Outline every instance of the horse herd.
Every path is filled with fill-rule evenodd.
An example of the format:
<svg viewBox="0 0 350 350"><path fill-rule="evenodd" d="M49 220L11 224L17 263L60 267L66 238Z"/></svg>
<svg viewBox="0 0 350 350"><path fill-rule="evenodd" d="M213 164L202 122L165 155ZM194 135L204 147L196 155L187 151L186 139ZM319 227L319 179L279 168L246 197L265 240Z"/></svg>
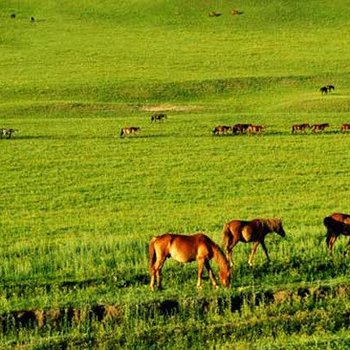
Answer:
<svg viewBox="0 0 350 350"><path fill-rule="evenodd" d="M213 128L212 133L215 136L223 135L254 134L261 134L267 128L263 125L238 123L231 126L229 125L219 125ZM307 130L310 129L312 133L318 133L323 132L326 128L330 127L330 123L313 124L305 123L300 124L293 124L291 130L292 134L302 133L306 133ZM133 126L134 127L125 127L120 130L120 137L135 134L140 132L142 128ZM151 122L162 121L167 120L167 115L163 113L158 114L151 115ZM350 123L343 123L340 127L340 132L344 133L350 131Z"/></svg>
<svg viewBox="0 0 350 350"><path fill-rule="evenodd" d="M168 233L153 237L150 241L149 246L149 271L151 276L150 289L161 288L161 271L165 262L168 258L172 258L179 262L186 263L197 261L198 266L197 283L197 288L201 288L204 266L207 270L213 287L217 288L217 284L215 276L210 264L210 260L214 259L219 268L219 277L222 287L230 287L231 269L233 262L232 255L233 249L238 242L249 243L254 243L249 255L248 264L252 267L254 255L259 244L261 245L268 261L271 261L265 243L265 238L268 233L274 232L284 238L286 234L280 219L255 219L250 221L233 220L223 225L223 250L204 233L198 233L191 235ZM324 218L323 223L326 228L326 244L332 257L335 242L340 235L350 236L350 215L341 213L335 213ZM350 245L350 239L343 254L345 256Z"/></svg>

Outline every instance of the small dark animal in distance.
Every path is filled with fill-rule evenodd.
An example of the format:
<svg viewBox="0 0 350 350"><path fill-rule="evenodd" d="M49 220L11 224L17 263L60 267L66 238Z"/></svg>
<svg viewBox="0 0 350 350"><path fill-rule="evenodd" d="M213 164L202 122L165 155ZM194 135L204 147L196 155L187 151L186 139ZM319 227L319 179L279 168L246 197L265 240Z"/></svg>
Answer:
<svg viewBox="0 0 350 350"><path fill-rule="evenodd" d="M222 135L226 134L231 131L232 131L232 127L224 125L218 125L220 126L216 126L213 130L213 132L212 130L213 135Z"/></svg>
<svg viewBox="0 0 350 350"><path fill-rule="evenodd" d="M11 129L9 129L3 128L1 129L0 130L0 138L2 139L3 137L7 137L7 139L10 139L12 136L13 135L19 131L16 129L9 128Z"/></svg>
<svg viewBox="0 0 350 350"><path fill-rule="evenodd" d="M167 114L163 113L156 113L158 114L153 114L151 117L151 122L159 121L163 121L163 120L167 119Z"/></svg>
<svg viewBox="0 0 350 350"><path fill-rule="evenodd" d="M310 124L306 123L302 124L294 124L292 127L292 133L302 132L305 133L307 128L310 128Z"/></svg>
<svg viewBox="0 0 350 350"><path fill-rule="evenodd" d="M311 130L313 133L325 131L324 130L331 125L327 124L329 123L324 123L320 124L315 124L311 126Z"/></svg>

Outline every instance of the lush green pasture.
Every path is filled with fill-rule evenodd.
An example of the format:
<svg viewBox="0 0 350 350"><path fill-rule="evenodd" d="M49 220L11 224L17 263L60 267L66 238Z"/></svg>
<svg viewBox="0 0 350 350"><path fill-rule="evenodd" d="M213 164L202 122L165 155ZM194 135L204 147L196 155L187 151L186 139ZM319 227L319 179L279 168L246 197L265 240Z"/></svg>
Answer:
<svg viewBox="0 0 350 350"><path fill-rule="evenodd" d="M242 349L349 348L349 258L340 257L347 243L344 237L337 242L333 261L329 258L325 243L324 217L336 211L349 213L350 135L339 132L341 123L350 123L349 8L340 1L284 1L237 1L233 6L245 12L241 16L230 16L233 5L227 1L156 1L136 0L112 4L108 1L5 1L0 4L0 127L20 129L12 140L1 139L0 264L0 339L2 347L57 348L97 347L154 348L237 348ZM196 264L181 265L169 260L164 267L164 290L153 293L149 290L147 242L154 235L165 232L191 233L203 231L220 244L223 224L233 218L252 219L258 217L278 217L283 220L286 238L271 234L266 240L273 264L267 264L262 250L258 249L253 269L247 266L250 245L239 244L235 247L232 286L230 290L212 290L207 279L203 290L196 291ZM213 137L212 128L217 125L246 122L266 125L265 134ZM321 134L291 135L292 123L330 123L330 128ZM129 137L119 138L120 128L132 125L141 127L141 134ZM162 123L150 123L150 115L155 111L165 111L169 118ZM327 96L320 96L319 87L331 82L337 89ZM211 10L223 12L221 17L209 18L206 13Z"/></svg>

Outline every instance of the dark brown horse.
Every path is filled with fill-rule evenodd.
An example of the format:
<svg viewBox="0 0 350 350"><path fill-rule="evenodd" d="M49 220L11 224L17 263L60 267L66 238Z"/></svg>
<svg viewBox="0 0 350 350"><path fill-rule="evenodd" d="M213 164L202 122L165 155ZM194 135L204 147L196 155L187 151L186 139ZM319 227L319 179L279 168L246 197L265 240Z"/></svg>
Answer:
<svg viewBox="0 0 350 350"><path fill-rule="evenodd" d="M157 114L153 114L151 117L151 122L162 121L166 119L167 119L167 114L163 113L155 113Z"/></svg>
<svg viewBox="0 0 350 350"><path fill-rule="evenodd" d="M203 233L199 233L192 235L186 235L166 233L162 235L152 238L149 245L149 267L151 278L150 287L154 291L155 281L158 288L161 288L161 271L166 259L171 257L180 262L185 263L197 261L198 265L198 275L197 288L201 287L204 265L209 273L209 277L214 287L217 287L217 283L209 262L213 258L219 266L219 276L221 284L228 288L230 284L230 278L231 272L229 263L219 246Z"/></svg>
<svg viewBox="0 0 350 350"><path fill-rule="evenodd" d="M233 125L232 129L233 133L245 133L249 130L247 129L253 124L237 124Z"/></svg>
<svg viewBox="0 0 350 350"><path fill-rule="evenodd" d="M12 136L13 135L19 131L16 129L11 129L13 128L7 129L3 128L1 129L0 130L0 138L2 139L3 137L7 137L7 139L10 139Z"/></svg>
<svg viewBox="0 0 350 350"><path fill-rule="evenodd" d="M331 257L333 255L333 251L334 245L338 237L342 234L346 236L350 236L350 215L346 214L338 213L333 213L332 215L324 218L323 223L327 229L326 238L326 243L329 249ZM350 239L343 254L345 256L350 245Z"/></svg>
<svg viewBox="0 0 350 350"><path fill-rule="evenodd" d="M232 263L232 253L233 249L238 242L243 242L245 243L254 242L248 261L248 265L252 266L253 258L259 244L260 243L269 262L270 260L265 243L265 236L271 232L275 232L284 238L285 232L282 225L282 221L279 219L255 219L251 221L234 220L225 224L223 230L223 237L224 247L227 259Z"/></svg>
<svg viewBox="0 0 350 350"><path fill-rule="evenodd" d="M292 133L302 132L304 133L308 127L309 129L310 127L311 126L307 123L303 123L305 124L294 124L292 127Z"/></svg>
<svg viewBox="0 0 350 350"><path fill-rule="evenodd" d="M224 125L219 125L214 128L212 132L213 132L213 135L222 135L226 134L231 131L232 131L232 127Z"/></svg>
<svg viewBox="0 0 350 350"><path fill-rule="evenodd" d="M124 127L126 128L122 128L120 132L120 137L124 136L125 135L134 134L140 131L140 128L138 127Z"/></svg>
<svg viewBox="0 0 350 350"><path fill-rule="evenodd" d="M315 124L311 126L311 130L313 133L325 131L324 130L331 125L327 124L329 123L324 123L320 124Z"/></svg>

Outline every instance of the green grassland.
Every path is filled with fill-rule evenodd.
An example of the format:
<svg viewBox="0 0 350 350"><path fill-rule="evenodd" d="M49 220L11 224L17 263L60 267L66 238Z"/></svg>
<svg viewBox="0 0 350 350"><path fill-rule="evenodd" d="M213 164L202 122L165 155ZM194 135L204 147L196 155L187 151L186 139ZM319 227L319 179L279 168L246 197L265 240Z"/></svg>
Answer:
<svg viewBox="0 0 350 350"><path fill-rule="evenodd" d="M342 1L213 1L156 0L102 1L5 0L0 3L0 127L20 129L13 139L1 139L0 264L0 348L66 348L223 349L345 349L350 347L349 326L350 308L349 259L341 256L348 241L342 236L336 244L334 260L330 259L325 243L324 217L336 211L350 213L350 136L340 132L340 124L350 122L350 8ZM252 219L257 217L278 217L283 220L286 238L271 234L266 241L273 264L268 264L261 248L257 252L253 269L247 263L250 245L238 244L234 251L232 289L211 290L207 279L202 290L196 290L196 263L184 265L168 260L164 268L164 290L150 292L147 248L151 236L166 232L192 233L202 230L220 245L223 224L232 219ZM264 135L212 136L212 130L217 124L247 123L266 125ZM292 123L327 123L331 126L322 134L291 135ZM141 134L120 138L118 130L131 125L141 127ZM161 123L150 123L150 116L155 110L167 113L169 118ZM336 90L325 96L320 95L319 87L334 83ZM215 18L207 16L212 9L223 15ZM243 11L243 15L231 16L233 7Z"/></svg>

